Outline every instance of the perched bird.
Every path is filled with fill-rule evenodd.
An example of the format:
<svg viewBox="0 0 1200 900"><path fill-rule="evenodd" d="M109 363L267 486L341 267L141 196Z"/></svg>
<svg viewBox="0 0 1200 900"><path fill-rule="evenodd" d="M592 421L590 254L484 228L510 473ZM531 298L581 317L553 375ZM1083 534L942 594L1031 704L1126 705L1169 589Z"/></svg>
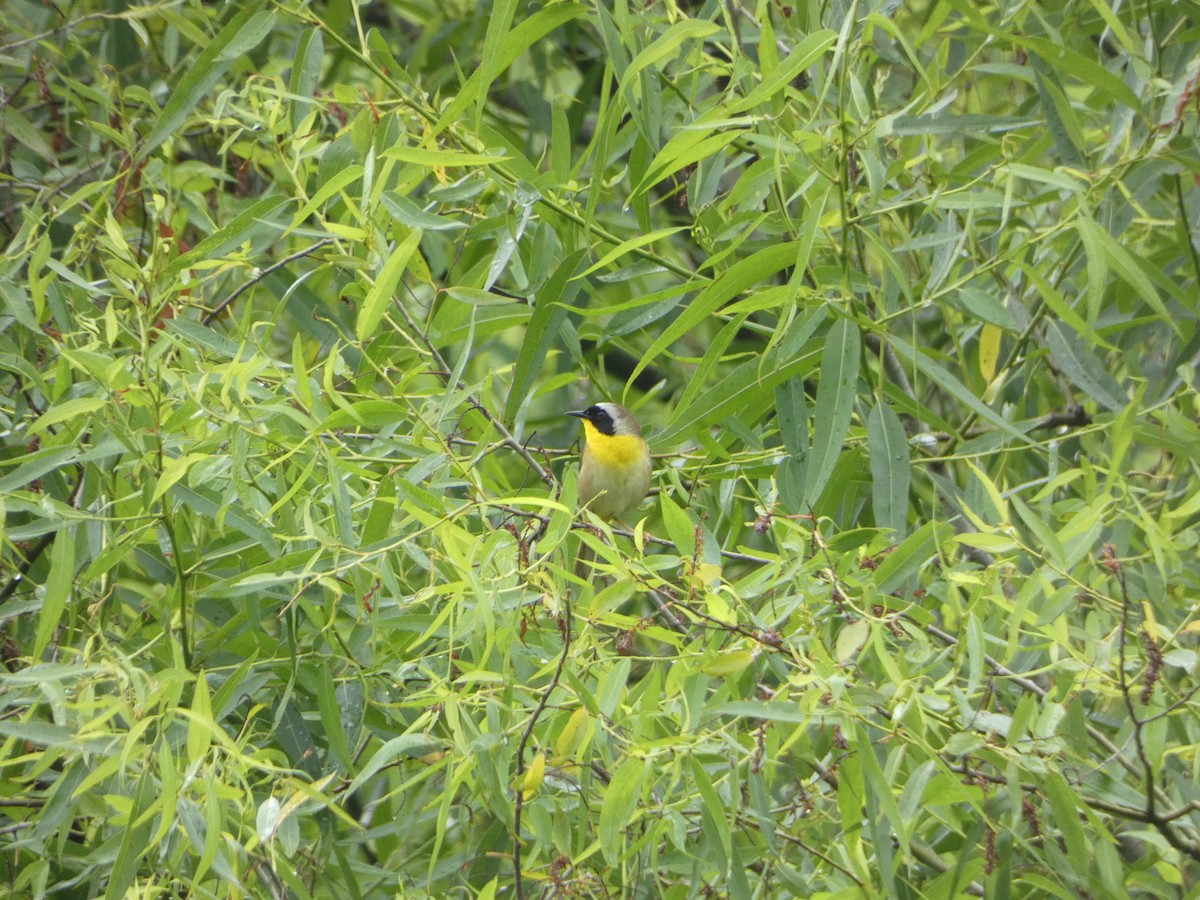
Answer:
<svg viewBox="0 0 1200 900"><path fill-rule="evenodd" d="M616 403L602 402L581 411L567 414L583 420L586 441L578 481L579 502L605 521L620 517L638 506L647 494L651 482L652 460L648 445L641 435L641 427L635 416L625 407Z"/></svg>

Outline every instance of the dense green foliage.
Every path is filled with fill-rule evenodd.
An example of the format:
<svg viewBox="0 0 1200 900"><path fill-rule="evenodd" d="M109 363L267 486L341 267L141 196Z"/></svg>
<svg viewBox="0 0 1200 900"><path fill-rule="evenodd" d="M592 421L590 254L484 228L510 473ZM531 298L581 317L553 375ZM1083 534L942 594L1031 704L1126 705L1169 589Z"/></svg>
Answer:
<svg viewBox="0 0 1200 900"><path fill-rule="evenodd" d="M7 0L0 9L0 499L4 531L0 569L0 890L21 897L751 896L1182 896L1200 886L1200 703L1196 693L1200 430L1197 423L1200 5L1190 0L884 0L565 2L115 3ZM635 408L658 456L654 497L611 530L574 513L577 422L562 415L605 397ZM581 543L598 557L594 584L572 574Z"/></svg>

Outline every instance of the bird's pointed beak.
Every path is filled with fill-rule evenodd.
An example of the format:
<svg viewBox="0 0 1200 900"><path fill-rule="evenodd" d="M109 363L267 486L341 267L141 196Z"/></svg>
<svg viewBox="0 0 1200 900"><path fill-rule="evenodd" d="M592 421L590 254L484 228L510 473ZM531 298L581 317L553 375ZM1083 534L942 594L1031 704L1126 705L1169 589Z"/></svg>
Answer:
<svg viewBox="0 0 1200 900"><path fill-rule="evenodd" d="M584 419L588 418L586 411L571 411L566 413L567 417L568 416Z"/></svg>

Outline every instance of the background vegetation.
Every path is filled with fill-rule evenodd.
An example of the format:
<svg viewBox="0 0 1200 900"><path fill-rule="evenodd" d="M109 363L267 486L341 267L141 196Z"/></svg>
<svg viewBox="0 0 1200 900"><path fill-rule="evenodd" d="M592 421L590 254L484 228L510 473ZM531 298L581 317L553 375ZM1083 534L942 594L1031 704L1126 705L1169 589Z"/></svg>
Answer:
<svg viewBox="0 0 1200 900"><path fill-rule="evenodd" d="M725 896L1194 897L1200 871L1196 674L1200 432L1196 418L1199 5L1189 0L888 0L561 2L200 3L7 0L0 11L0 322L3 671L0 675L0 877L9 895L42 897ZM635 408L657 453L656 495L619 528L583 528L574 516L577 423L562 414L606 397ZM570 574L579 543L594 547L603 576L593 586Z"/></svg>

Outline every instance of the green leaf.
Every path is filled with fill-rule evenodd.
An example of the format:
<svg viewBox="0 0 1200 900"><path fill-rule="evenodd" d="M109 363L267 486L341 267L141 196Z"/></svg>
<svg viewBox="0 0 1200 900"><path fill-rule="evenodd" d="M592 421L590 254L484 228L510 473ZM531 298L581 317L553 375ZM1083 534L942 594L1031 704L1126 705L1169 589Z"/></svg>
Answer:
<svg viewBox="0 0 1200 900"><path fill-rule="evenodd" d="M72 595L75 572L75 534L73 526L64 526L56 534L50 556L50 571L44 587L41 608L37 618L37 630L33 646L32 658L40 659L59 627L63 614Z"/></svg>
<svg viewBox="0 0 1200 900"><path fill-rule="evenodd" d="M1154 311L1162 323L1171 327L1178 337L1182 337L1183 333L1175 317L1168 311L1148 273L1142 269L1143 264L1130 251L1090 218L1080 217L1078 226L1081 233L1088 232L1088 247L1099 247L1109 265Z"/></svg>
<svg viewBox="0 0 1200 900"><path fill-rule="evenodd" d="M430 139L440 134L457 121L470 106L480 102L490 88L492 82L523 53L547 35L568 22L587 13L586 8L575 4L560 3L544 7L525 18L511 31L507 30L511 17L503 21L503 33L500 22L489 28L490 47L487 69L477 68L454 99L447 107L431 132Z"/></svg>
<svg viewBox="0 0 1200 900"><path fill-rule="evenodd" d="M754 285L760 283L795 261L799 245L795 243L785 243L758 251L751 256L736 263L718 276L690 302L685 310L660 336L643 355L630 376L630 382L677 340L710 316L730 299Z"/></svg>
<svg viewBox="0 0 1200 900"><path fill-rule="evenodd" d="M404 734L391 739L377 749L346 789L345 795L350 796L362 787L384 768L391 765L401 758L418 758L436 752L437 746L426 736L419 734Z"/></svg>
<svg viewBox="0 0 1200 900"><path fill-rule="evenodd" d="M199 102L211 95L213 88L232 64L259 44L273 29L275 18L274 12L257 11L262 4L260 0L239 9L232 19L204 48L192 63L184 67L184 73L138 151L138 159L144 159L168 137L176 133Z"/></svg>
<svg viewBox="0 0 1200 900"><path fill-rule="evenodd" d="M659 495L659 505L662 513L664 526L679 556L688 560L692 559L696 552L697 538L695 531L695 526L685 510L678 505L665 492Z"/></svg>
<svg viewBox="0 0 1200 900"><path fill-rule="evenodd" d="M691 761L692 777L700 800L701 820L704 837L710 841L716 839L716 844L709 843L721 852L713 862L721 874L725 875L728 871L733 851L732 837L728 825L726 811L703 765L693 757Z"/></svg>
<svg viewBox="0 0 1200 900"><path fill-rule="evenodd" d="M814 31L799 42L788 56L764 78L762 82L743 98L734 100L722 107L724 115L734 115L756 107L771 99L795 80L797 76L819 59L837 38L837 34L828 28Z"/></svg>
<svg viewBox="0 0 1200 900"><path fill-rule="evenodd" d="M578 275L574 276L575 279L581 279L606 266L630 252L666 237L684 230L684 226L661 229L650 233L636 236L622 242L606 254L596 263Z"/></svg>
<svg viewBox="0 0 1200 900"><path fill-rule="evenodd" d="M108 403L107 399L96 397L78 397L56 405L37 418L29 428L29 434L36 435L55 425L86 417L96 411L105 407Z"/></svg>
<svg viewBox="0 0 1200 900"><path fill-rule="evenodd" d="M207 753L211 744L214 730L218 727L212 717L211 697L205 673L201 671L196 676L190 709L192 714L188 719L187 744L187 759L190 765L201 761Z"/></svg>
<svg viewBox="0 0 1200 900"><path fill-rule="evenodd" d="M1127 399L1121 386L1096 357L1087 351L1087 342L1080 335L1068 335L1065 328L1061 323L1052 320L1047 323L1046 331L1047 345L1053 362L1085 396L1093 398L1110 411L1118 412L1126 406Z"/></svg>
<svg viewBox="0 0 1200 900"><path fill-rule="evenodd" d="M1062 777L1056 773L1049 773L1042 780L1044 795L1049 801L1053 814L1052 822L1065 844L1068 856L1075 873L1082 876L1088 871L1091 858L1088 845L1080 820L1078 805L1074 792Z"/></svg>
<svg viewBox="0 0 1200 900"><path fill-rule="evenodd" d="M839 630L834 651L836 660L842 665L849 664L865 644L870 634L871 627L870 619L860 618L846 625Z"/></svg>
<svg viewBox="0 0 1200 900"><path fill-rule="evenodd" d="M880 594L889 594L901 588L925 565L934 557L938 547L950 540L954 532L953 527L944 523L929 521L911 534L888 554L874 572L874 580Z"/></svg>
<svg viewBox="0 0 1200 900"><path fill-rule="evenodd" d="M381 195L381 202L398 222L408 227L425 231L445 231L462 229L467 227L465 223L428 212L407 198L390 191Z"/></svg>
<svg viewBox="0 0 1200 900"><path fill-rule="evenodd" d="M487 166L503 162L511 157L502 154L470 153L444 149L436 149L420 147L398 146L387 149L380 154L380 159L390 159L425 167L472 168Z"/></svg>
<svg viewBox="0 0 1200 900"><path fill-rule="evenodd" d="M317 671L317 700L323 734L328 742L334 758L343 770L349 770L352 764L352 752L342 722L341 710L333 677L328 664L322 664Z"/></svg>
<svg viewBox="0 0 1200 900"><path fill-rule="evenodd" d="M1035 65L1035 76L1037 89L1046 124L1052 136L1060 157L1066 165L1078 167L1086 166L1086 155L1083 149L1087 142L1077 118L1064 90L1051 69L1043 64Z"/></svg>
<svg viewBox="0 0 1200 900"><path fill-rule="evenodd" d="M628 68L620 73L622 91L629 91L633 83L643 71L666 59L674 59L678 57L678 49L686 40L701 40L720 31L720 27L711 22L697 19L686 18L670 27L648 46L638 53L632 60Z"/></svg>
<svg viewBox="0 0 1200 900"><path fill-rule="evenodd" d="M741 135L741 130L723 131L710 135L693 127L682 131L669 140L657 154L630 194L630 200L638 197L663 180L681 170L723 150Z"/></svg>
<svg viewBox="0 0 1200 900"><path fill-rule="evenodd" d="M907 438L899 418L889 406L881 402L872 409L867 421L868 446L872 481L873 509L877 526L891 529L899 539L906 533L911 476L911 463Z"/></svg>
<svg viewBox="0 0 1200 900"><path fill-rule="evenodd" d="M1039 119L1023 117L976 115L972 114L960 115L939 114L928 116L898 115L885 125L881 123L881 131L899 136L922 135L979 134L1001 134L1013 131L1034 128L1042 124Z"/></svg>
<svg viewBox="0 0 1200 900"><path fill-rule="evenodd" d="M855 323L842 317L833 324L823 348L815 409L815 423L806 489L806 504L815 504L825 487L842 450L852 416L861 354L861 338Z"/></svg>
<svg viewBox="0 0 1200 900"><path fill-rule="evenodd" d="M1036 53L1049 68L1074 75L1084 85L1102 92L1115 101L1123 104L1130 109L1140 113L1144 104L1122 79L1099 64L1063 44L1058 44L1044 38L1021 36L1013 41Z"/></svg>
<svg viewBox="0 0 1200 900"><path fill-rule="evenodd" d="M573 275L586 257L586 251L579 250L564 258L535 299L534 309L524 333L513 374L504 412L505 421L511 425L516 421L518 411L526 399L535 381L544 368L551 347L562 339L561 332L568 315L567 307L573 304L582 287Z"/></svg>
<svg viewBox="0 0 1200 900"><path fill-rule="evenodd" d="M185 476L190 468L198 462L210 458L208 453L189 453L182 457L165 460L162 472L157 481L151 499L152 504L157 502L168 490Z"/></svg>
<svg viewBox="0 0 1200 900"><path fill-rule="evenodd" d="M413 255L417 251L423 233L418 229L414 229L399 241L374 282L362 304L356 324L356 336L361 342L374 336L382 320L394 293Z"/></svg>
<svg viewBox="0 0 1200 900"><path fill-rule="evenodd" d="M314 27L301 32L298 38L289 80L289 90L293 97L291 111L291 127L296 130L312 105L306 98L312 98L320 82L321 69L324 57L324 46L322 34L319 28Z"/></svg>
<svg viewBox="0 0 1200 900"><path fill-rule="evenodd" d="M764 367L761 360L752 360L736 368L722 381L719 393L699 397L689 405L677 407L668 425L655 439L656 446L669 447L683 440L691 438L702 428L733 418L745 424L755 423L774 405L774 390L777 385L793 377L806 375L814 369L817 351L813 350Z"/></svg>
<svg viewBox="0 0 1200 900"><path fill-rule="evenodd" d="M809 445L809 427L807 415L807 403L803 380L799 378L792 378L775 389L775 398L778 424L781 438L788 453L796 457L807 453Z"/></svg>
<svg viewBox="0 0 1200 900"><path fill-rule="evenodd" d="M189 251L182 254L166 265L163 271L165 275L177 274L197 263L224 255L228 250L247 241L265 225L282 230L279 226L268 222L269 217L282 207L292 202L287 196L272 196L256 202L239 214L231 221L204 239Z"/></svg>
<svg viewBox="0 0 1200 900"><path fill-rule="evenodd" d="M1034 441L1010 422L1003 418L969 391L960 381L939 363L935 362L922 352L920 352L905 340L893 334L888 336L888 340L900 356L948 393L1009 435L1022 443L1033 445Z"/></svg>
<svg viewBox="0 0 1200 900"><path fill-rule="evenodd" d="M54 150L34 124L27 118L11 103L5 103L0 110L0 130L48 162L55 162L57 155Z"/></svg>
<svg viewBox="0 0 1200 900"><path fill-rule="evenodd" d="M293 219L292 228L298 227L308 220L310 216L327 202L350 185L363 178L366 169L361 165L351 165L334 172L330 178L318 186L316 191L310 199L297 212Z"/></svg>
<svg viewBox="0 0 1200 900"><path fill-rule="evenodd" d="M602 854L609 865L616 865L620 858L624 829L630 823L639 802L646 768L645 760L635 757L627 757L614 773L605 791L600 809L599 832Z"/></svg>

